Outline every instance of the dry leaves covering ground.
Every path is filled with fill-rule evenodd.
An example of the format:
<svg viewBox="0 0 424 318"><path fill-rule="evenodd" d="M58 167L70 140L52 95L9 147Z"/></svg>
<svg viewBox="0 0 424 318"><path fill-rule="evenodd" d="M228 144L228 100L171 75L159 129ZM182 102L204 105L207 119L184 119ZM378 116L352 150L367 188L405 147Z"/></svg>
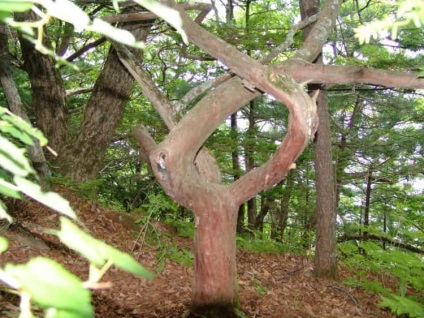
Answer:
<svg viewBox="0 0 424 318"><path fill-rule="evenodd" d="M240 251L237 256L240 292L240 303L243 311L248 317L302 318L359 317L370 318L395 317L388 312L378 307L379 297L355 288L346 287L341 283L315 279L311 271L311 260L304 257L290 254L278 255L261 254ZM115 317L185 317L190 300L192 269L167 260L162 271L151 281L135 277L122 271L112 268L102 280L112 283L112 288L94 291L93 302L96 309L96 316L104 318ZM9 205L9 210L15 219L15 224L0 233L10 239L10 249L0 257L0 265L10 262L23 263L37 255L53 258L61 263L69 270L83 279L87 279L88 262L62 245L53 237L45 234L43 230L49 228L58 228L58 215L34 202L16 201ZM69 200L90 234L132 255L144 265L154 271L159 266L157 255L160 249L137 238L141 227L137 225L127 216L102 208L96 204L81 198L65 188L55 189ZM18 317L19 298L1 291L0 296L0 317ZM180 248L190 248L191 240L171 236L174 243ZM154 224L157 231L163 233L170 230L161 224ZM342 277L349 274L342 269Z"/></svg>

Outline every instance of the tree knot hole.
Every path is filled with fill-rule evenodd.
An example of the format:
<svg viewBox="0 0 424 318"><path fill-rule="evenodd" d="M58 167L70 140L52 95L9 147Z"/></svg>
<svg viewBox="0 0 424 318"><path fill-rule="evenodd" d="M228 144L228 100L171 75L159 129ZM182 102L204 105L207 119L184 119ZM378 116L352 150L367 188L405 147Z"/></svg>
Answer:
<svg viewBox="0 0 424 318"><path fill-rule="evenodd" d="M160 152L156 161L157 167L157 171L162 174L166 173L167 168L166 167L166 161L167 157L166 153L162 152Z"/></svg>

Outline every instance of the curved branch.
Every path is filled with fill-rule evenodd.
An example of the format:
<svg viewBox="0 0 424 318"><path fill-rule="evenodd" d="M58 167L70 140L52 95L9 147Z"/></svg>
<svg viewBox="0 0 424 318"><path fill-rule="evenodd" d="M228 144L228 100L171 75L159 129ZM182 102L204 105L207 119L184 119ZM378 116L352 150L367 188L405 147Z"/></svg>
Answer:
<svg viewBox="0 0 424 318"><path fill-rule="evenodd" d="M298 112L293 118L299 119L298 123L309 141L309 130L313 129L316 123L315 105L303 89L303 88L286 76L280 76L264 66L258 61L253 59L247 55L242 53L219 38L208 32L193 22L189 16L171 0L164 1L170 6L179 11L183 22L183 27L189 39L204 51L219 59L223 63L229 67L232 71L248 82L262 91L270 94L282 102L293 112ZM197 143L191 145L195 148L190 151L197 151L201 146L210 134L198 134ZM179 139L175 133L173 138ZM219 107L217 104L213 107Z"/></svg>

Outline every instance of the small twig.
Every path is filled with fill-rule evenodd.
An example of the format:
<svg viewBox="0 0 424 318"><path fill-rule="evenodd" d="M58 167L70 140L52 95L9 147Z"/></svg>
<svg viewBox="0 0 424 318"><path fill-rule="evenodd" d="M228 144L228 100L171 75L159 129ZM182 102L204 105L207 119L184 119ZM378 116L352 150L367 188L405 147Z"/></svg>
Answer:
<svg viewBox="0 0 424 318"><path fill-rule="evenodd" d="M316 14L304 20L303 20L296 25L290 30L289 31L286 36L286 40L272 51L265 57L261 60L261 64L266 64L273 60L275 58L281 53L285 51L289 47L293 44L294 40L294 36L299 30L303 29L313 23L317 21L318 15Z"/></svg>
<svg viewBox="0 0 424 318"><path fill-rule="evenodd" d="M328 287L336 289L340 291L348 297L356 306L356 307L360 308L359 301L358 303L357 299L348 292L342 288L336 285L332 285L326 285L326 287Z"/></svg>

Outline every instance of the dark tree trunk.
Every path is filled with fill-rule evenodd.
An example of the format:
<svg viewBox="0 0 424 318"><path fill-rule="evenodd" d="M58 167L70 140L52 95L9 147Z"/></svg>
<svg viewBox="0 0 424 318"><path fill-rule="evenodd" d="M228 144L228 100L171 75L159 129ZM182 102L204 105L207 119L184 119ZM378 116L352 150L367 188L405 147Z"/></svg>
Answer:
<svg viewBox="0 0 424 318"><path fill-rule="evenodd" d="M134 86L134 79L120 61L114 48L111 48L103 69L95 84L92 94L88 102L83 120L77 134L73 139L59 155L58 160L62 173L72 179L81 182L87 181L96 178L98 174L103 166L103 160L105 152L108 147L117 127L120 123L127 103L129 99ZM141 41L145 40L150 28L141 26L133 32L137 39Z"/></svg>
<svg viewBox="0 0 424 318"><path fill-rule="evenodd" d="M336 188L331 153L331 137L329 116L327 98L326 94L321 92L317 101L319 125L315 142L315 167L317 194L316 210L316 245L314 266L314 270L317 276L338 279L338 274L336 248Z"/></svg>
<svg viewBox="0 0 424 318"><path fill-rule="evenodd" d="M55 61L51 56L42 54L35 49L33 44L24 39L20 38L25 67L31 83L32 93L32 104L36 119L35 126L41 129L49 141L49 145L58 153L58 157L53 159L58 167L60 173L76 181L82 182L96 178L103 165L103 157L113 135L122 118L125 107L133 88L134 80L120 61L115 50L111 48L103 69L95 84L94 89L86 107L84 118L75 136L69 136L69 118L66 111L65 98L65 91L61 75L55 65ZM133 32L138 40L145 40L151 27L141 25ZM17 19L24 20L30 18L31 14L18 14ZM134 24L127 24L122 28L134 28Z"/></svg>
<svg viewBox="0 0 424 318"><path fill-rule="evenodd" d="M317 99L317 111L319 124L315 139L315 164L316 186L317 193L316 197L316 246L314 264L314 268L315 274L319 277L338 279L338 274L336 248L336 215L337 211L336 200L336 185L334 175L332 159L330 119L327 96L326 91L321 91ZM319 12L319 0L308 1L304 0L300 0L300 6L302 19L305 19ZM310 33L312 25L304 30L305 39ZM320 55L314 63L322 64L322 56ZM308 86L315 92L319 87Z"/></svg>
<svg viewBox="0 0 424 318"><path fill-rule="evenodd" d="M255 150L255 133L256 129L255 110L255 105L254 101L249 102L248 114L249 124L247 132L247 139L245 149L246 171L249 171L255 168L255 162L253 157ZM253 229L256 221L257 207L256 200L256 196L247 201L248 228L251 230Z"/></svg>
<svg viewBox="0 0 424 318"><path fill-rule="evenodd" d="M336 162L336 182L337 186L336 191L336 206L338 206L339 201L342 187L343 183L343 179L344 171L348 164L350 155L348 153L352 152L347 149L348 141L348 137L352 132L352 130L355 124L356 119L360 110L361 103L358 95L355 102L353 111L350 117L347 126L343 130L341 134L338 150Z"/></svg>
<svg viewBox="0 0 424 318"><path fill-rule="evenodd" d="M66 108L65 97L65 89L59 69L55 67L56 62L53 57L43 54L36 50L32 43L20 36L20 40L25 69L27 72L31 84L32 98L32 108L35 115L35 126L40 129L49 141L49 146L59 153L66 144L68 137L69 129L68 131L69 120ZM21 21L36 18L34 13L30 13L16 14L16 18ZM43 38L47 39L47 35Z"/></svg>
<svg viewBox="0 0 424 318"><path fill-rule="evenodd" d="M5 24L0 24L0 85L2 86L10 111L30 124L30 121L19 94L18 89L14 80L10 65L10 57L7 42L8 44L8 37L7 35L9 30ZM34 140L34 146L27 146L27 151L35 169L40 177L40 181L43 187L45 186L45 180L50 174L50 169L48 165L42 149L38 141L39 140Z"/></svg>
<svg viewBox="0 0 424 318"><path fill-rule="evenodd" d="M368 233L367 228L369 227L369 223L370 203L371 199L372 183L372 168L370 167L369 166L368 171L367 180L365 196L365 202L363 220L363 224L364 228L363 235L366 240Z"/></svg>
<svg viewBox="0 0 424 318"><path fill-rule="evenodd" d="M288 217L289 213L289 205L292 192L294 184L294 175L293 171L290 171L287 176L285 180L285 188L282 195L280 205L279 211L275 211L272 218L273 222L271 232L271 238L272 238L282 243L284 235L284 232L287 226Z"/></svg>
<svg viewBox="0 0 424 318"><path fill-rule="evenodd" d="M241 174L239 156L238 128L237 123L237 112L231 115L231 135L233 142L233 148L231 153L232 159L233 177L234 182L239 178ZM241 233L245 231L245 205L241 204L238 211L237 224L237 233Z"/></svg>
<svg viewBox="0 0 424 318"><path fill-rule="evenodd" d="M260 210L256 218L254 228L257 230L261 233L261 237L263 236L263 232L264 220L266 216L269 212L273 203L270 198L265 194L267 193L262 193L261 196L261 205Z"/></svg>

